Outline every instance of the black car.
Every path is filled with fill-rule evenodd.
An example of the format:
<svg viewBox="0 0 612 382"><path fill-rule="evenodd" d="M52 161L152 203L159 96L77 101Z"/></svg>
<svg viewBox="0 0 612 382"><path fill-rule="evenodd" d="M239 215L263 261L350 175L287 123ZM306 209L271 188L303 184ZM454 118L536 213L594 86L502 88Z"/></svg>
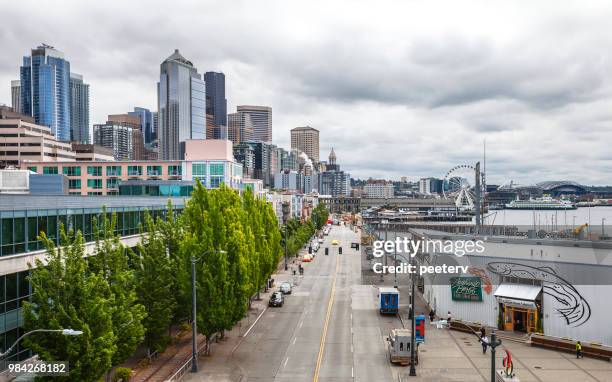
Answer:
<svg viewBox="0 0 612 382"><path fill-rule="evenodd" d="M278 291L272 294L269 301L269 306L272 307L282 307L284 303L284 298L282 292Z"/></svg>

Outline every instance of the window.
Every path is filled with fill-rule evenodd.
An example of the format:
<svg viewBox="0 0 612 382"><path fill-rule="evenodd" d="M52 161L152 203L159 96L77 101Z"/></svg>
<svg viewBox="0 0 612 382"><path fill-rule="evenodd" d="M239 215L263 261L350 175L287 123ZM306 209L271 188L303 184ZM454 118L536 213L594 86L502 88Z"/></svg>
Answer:
<svg viewBox="0 0 612 382"><path fill-rule="evenodd" d="M101 189L102 187L102 180L100 179L88 179L87 182L88 187L90 188L97 189Z"/></svg>
<svg viewBox="0 0 612 382"><path fill-rule="evenodd" d="M88 192L87 195L94 196L98 196L102 195L102 192Z"/></svg>
<svg viewBox="0 0 612 382"><path fill-rule="evenodd" d="M109 176L121 176L122 170L121 166L106 166L106 175Z"/></svg>
<svg viewBox="0 0 612 382"><path fill-rule="evenodd" d="M102 167L100 166L88 166L87 173L92 176L102 176Z"/></svg>
<svg viewBox="0 0 612 382"><path fill-rule="evenodd" d="M81 174L81 167L79 166L70 166L68 167L63 167L62 172L64 175L71 176L80 176Z"/></svg>
<svg viewBox="0 0 612 382"><path fill-rule="evenodd" d="M210 166L210 175L214 176L215 175L219 175L223 176L224 174L224 164L222 163L211 163Z"/></svg>
<svg viewBox="0 0 612 382"><path fill-rule="evenodd" d="M119 180L115 178L111 178L113 179L107 179L106 182L106 187L109 189L119 188L118 187Z"/></svg>
<svg viewBox="0 0 612 382"><path fill-rule="evenodd" d="M141 176L142 174L142 166L128 166L128 176Z"/></svg>
<svg viewBox="0 0 612 382"><path fill-rule="evenodd" d="M162 166L147 166L147 175L150 176L160 176L162 172L161 167Z"/></svg>
<svg viewBox="0 0 612 382"><path fill-rule="evenodd" d="M69 179L69 189L80 189L81 187L81 180L79 179Z"/></svg>
<svg viewBox="0 0 612 382"><path fill-rule="evenodd" d="M169 165L168 168L168 175L171 176L178 176L182 175L182 166L178 165Z"/></svg>
<svg viewBox="0 0 612 382"><path fill-rule="evenodd" d="M206 164L193 164L192 167L192 177L195 179L199 179L203 180L203 183L205 183L206 173Z"/></svg>
<svg viewBox="0 0 612 382"><path fill-rule="evenodd" d="M37 166L29 166L27 169L30 171L35 172L36 174L37 170Z"/></svg>
<svg viewBox="0 0 612 382"><path fill-rule="evenodd" d="M55 166L44 166L43 169L43 174L58 174L58 168Z"/></svg>

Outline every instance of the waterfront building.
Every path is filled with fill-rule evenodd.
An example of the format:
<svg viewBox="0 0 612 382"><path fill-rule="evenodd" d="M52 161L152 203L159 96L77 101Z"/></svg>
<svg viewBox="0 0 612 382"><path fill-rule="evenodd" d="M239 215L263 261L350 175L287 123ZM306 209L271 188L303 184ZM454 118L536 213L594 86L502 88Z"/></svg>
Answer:
<svg viewBox="0 0 612 382"><path fill-rule="evenodd" d="M318 196L318 201L323 204L327 208L330 213L342 213L346 212L351 213L356 213L360 212L360 205L361 199L357 197L343 196L345 195L335 196L322 194Z"/></svg>
<svg viewBox="0 0 612 382"><path fill-rule="evenodd" d="M70 73L70 79L69 83L70 93L70 141L86 144L91 143L91 139L89 121L89 84L84 83L82 74Z"/></svg>
<svg viewBox="0 0 612 382"><path fill-rule="evenodd" d="M205 84L197 70L191 62L181 55L178 49L162 63L160 69L160 80L158 84L158 101L159 141L160 153L159 157L163 160L178 160L184 158L184 141L195 139L206 139L206 99Z"/></svg>
<svg viewBox="0 0 612 382"><path fill-rule="evenodd" d="M69 141L71 137L70 92L70 63L65 58L63 53L48 45L44 44L31 50L31 55L23 57L23 64L20 68L21 98L21 113L34 117L36 124L49 127L53 135L60 141Z"/></svg>
<svg viewBox="0 0 612 382"><path fill-rule="evenodd" d="M392 183L384 180L371 180L366 181L366 185L362 188L364 192L368 198L394 198L394 187Z"/></svg>
<svg viewBox="0 0 612 382"><path fill-rule="evenodd" d="M419 192L422 194L434 194L443 192L443 180L435 178L421 178L419 181Z"/></svg>
<svg viewBox="0 0 612 382"><path fill-rule="evenodd" d="M225 75L222 73L213 71L204 73L204 78L206 89L206 114L209 114L213 116L213 124L215 127L228 126L227 117L227 100L225 94ZM218 139L223 139L219 137Z"/></svg>
<svg viewBox="0 0 612 382"><path fill-rule="evenodd" d="M313 128L309 126L297 127L290 130L291 138L291 149L296 149L306 154L315 163L319 162L319 130Z"/></svg>
<svg viewBox="0 0 612 382"><path fill-rule="evenodd" d="M237 113L243 115L242 119L248 116L252 127L252 136L249 138L246 131L247 125L245 119L245 134L241 131L242 140L246 141L261 142L272 142L272 107L262 106L242 105L237 107Z"/></svg>
<svg viewBox="0 0 612 382"><path fill-rule="evenodd" d="M185 160L162 161L146 161L126 160L122 161L60 162L55 163L41 162L33 162L22 163L21 168L30 170L36 173L53 174L64 174L69 178L69 193L81 195L118 195L122 182L135 180L146 181L154 180L161 181L194 181L198 178L206 188L218 188L223 183L230 187L238 190L242 189L242 165L234 160L232 152L231 142L224 140L187 140L185 144Z"/></svg>
<svg viewBox="0 0 612 382"><path fill-rule="evenodd" d="M11 83L11 106L13 111L19 113L21 113L21 84L20 80L12 80Z"/></svg>
<svg viewBox="0 0 612 382"><path fill-rule="evenodd" d="M19 166L23 163L29 161L42 161L46 162L67 161L75 161L75 154L72 150L69 142L63 142L56 139L49 127L35 124L32 117L25 116L21 114L12 112L9 107L0 107L0 168L11 166Z"/></svg>

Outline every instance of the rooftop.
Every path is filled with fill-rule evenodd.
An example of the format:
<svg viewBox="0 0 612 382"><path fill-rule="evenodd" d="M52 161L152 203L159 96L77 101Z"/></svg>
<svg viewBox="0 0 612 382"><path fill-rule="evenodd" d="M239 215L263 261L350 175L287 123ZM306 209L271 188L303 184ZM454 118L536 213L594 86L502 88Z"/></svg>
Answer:
<svg viewBox="0 0 612 382"><path fill-rule="evenodd" d="M186 203L184 198L151 197L125 196L95 196L91 195L87 196L67 195L36 195L14 194L3 194L0 200L0 211L44 210L51 209L71 209L94 208L98 209L102 206L109 208L134 207L161 207L167 205L169 199L174 206L182 206Z"/></svg>

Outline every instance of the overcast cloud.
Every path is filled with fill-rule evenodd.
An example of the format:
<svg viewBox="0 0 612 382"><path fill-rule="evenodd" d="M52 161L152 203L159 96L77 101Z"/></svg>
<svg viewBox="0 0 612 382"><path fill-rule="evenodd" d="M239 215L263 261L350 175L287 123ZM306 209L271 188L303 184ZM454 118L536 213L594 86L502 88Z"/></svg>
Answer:
<svg viewBox="0 0 612 382"><path fill-rule="evenodd" d="M355 177L417 178L423 176L442 176L451 166L481 161L486 138L488 183L516 182L525 184L543 180L570 179L589 184L612 184L612 30L610 23L612 3L593 1L300 1L172 1L4 1L0 15L0 103L10 104L10 81L18 78L22 57L42 41L64 52L73 72L81 73L91 87L91 124L103 122L108 114L125 112L138 105L155 109L159 64L177 48L196 65L200 73L210 70L225 72L229 113L239 104L272 105L274 143L289 148L289 129L309 124L321 131L321 157L325 159L333 145L341 166Z"/></svg>

